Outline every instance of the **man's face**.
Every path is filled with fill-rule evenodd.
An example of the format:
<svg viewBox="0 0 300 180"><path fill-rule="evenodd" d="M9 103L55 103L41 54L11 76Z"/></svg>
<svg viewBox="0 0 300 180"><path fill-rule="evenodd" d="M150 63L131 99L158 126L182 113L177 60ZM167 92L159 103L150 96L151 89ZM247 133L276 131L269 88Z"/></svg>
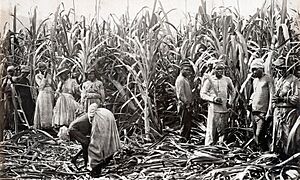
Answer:
<svg viewBox="0 0 300 180"><path fill-rule="evenodd" d="M72 78L78 78L80 74L78 71L74 71L72 74Z"/></svg>
<svg viewBox="0 0 300 180"><path fill-rule="evenodd" d="M7 71L8 75L13 76L14 74L14 70L11 70Z"/></svg>
<svg viewBox="0 0 300 180"><path fill-rule="evenodd" d="M190 67L183 67L182 71L182 75L185 77L187 77L191 76L191 71Z"/></svg>
<svg viewBox="0 0 300 180"><path fill-rule="evenodd" d="M213 64L211 63L209 64L208 65L208 69L211 70L213 69Z"/></svg>
<svg viewBox="0 0 300 180"><path fill-rule="evenodd" d="M261 68L252 68L253 77L256 78L261 78L263 75L263 69Z"/></svg>
<svg viewBox="0 0 300 180"><path fill-rule="evenodd" d="M300 78L300 69L298 67L295 72L295 76L298 78Z"/></svg>
<svg viewBox="0 0 300 180"><path fill-rule="evenodd" d="M224 67L216 67L215 70L215 74L217 78L221 78L224 73Z"/></svg>
<svg viewBox="0 0 300 180"><path fill-rule="evenodd" d="M68 74L67 73L63 73L60 75L60 79L64 81L68 79Z"/></svg>
<svg viewBox="0 0 300 180"><path fill-rule="evenodd" d="M46 72L47 68L42 68L39 70L43 73Z"/></svg>
<svg viewBox="0 0 300 180"><path fill-rule="evenodd" d="M92 81L94 81L96 76L95 77L95 73L93 72L92 72L88 74L88 79Z"/></svg>

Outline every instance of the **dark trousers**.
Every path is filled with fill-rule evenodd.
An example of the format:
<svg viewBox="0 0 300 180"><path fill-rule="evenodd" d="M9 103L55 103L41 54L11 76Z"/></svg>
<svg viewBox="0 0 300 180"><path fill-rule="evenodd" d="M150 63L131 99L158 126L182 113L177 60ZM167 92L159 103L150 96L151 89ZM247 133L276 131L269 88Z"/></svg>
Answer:
<svg viewBox="0 0 300 180"><path fill-rule="evenodd" d="M87 136L83 135L80 131L72 129L70 129L69 133L71 140L76 140L81 144L82 148L83 157L85 164L86 165L88 161L88 148L90 141L90 140ZM80 154L80 151L75 157L75 162L76 160Z"/></svg>
<svg viewBox="0 0 300 180"><path fill-rule="evenodd" d="M12 100L12 97L10 96L5 98L4 107L5 114L4 115L4 129L13 129L14 127L14 118L13 114L14 112L14 108Z"/></svg>
<svg viewBox="0 0 300 180"><path fill-rule="evenodd" d="M35 104L32 99L31 96L27 96L29 97L21 97L22 99L22 107L23 109L29 124L31 127L33 124L34 114L35 108Z"/></svg>
<svg viewBox="0 0 300 180"><path fill-rule="evenodd" d="M92 171L90 173L91 177L96 178L100 177L102 168L103 168L108 165L111 160L113 159L113 155L110 156L103 160L96 166L93 168L92 167Z"/></svg>
<svg viewBox="0 0 300 180"><path fill-rule="evenodd" d="M192 122L192 114L185 106L181 106L179 112L181 120L181 136L185 138L187 139L185 140L189 140L190 138Z"/></svg>

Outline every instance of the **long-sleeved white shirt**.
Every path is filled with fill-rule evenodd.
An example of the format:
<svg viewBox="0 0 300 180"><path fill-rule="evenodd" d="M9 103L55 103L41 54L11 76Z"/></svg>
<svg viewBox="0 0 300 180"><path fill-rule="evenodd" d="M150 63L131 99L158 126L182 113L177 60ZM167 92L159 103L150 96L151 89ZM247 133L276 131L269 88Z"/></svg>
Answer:
<svg viewBox="0 0 300 180"><path fill-rule="evenodd" d="M228 112L227 105L227 101L229 101L229 104L232 104L233 99L235 95L235 90L232 81L229 77L225 76L223 76L219 79L214 75L209 77L205 80L205 81L200 93L201 98L210 102L209 106L209 110L213 110L211 111L216 112L223 113ZM222 99L222 104L217 104L213 102L215 97L218 97Z"/></svg>

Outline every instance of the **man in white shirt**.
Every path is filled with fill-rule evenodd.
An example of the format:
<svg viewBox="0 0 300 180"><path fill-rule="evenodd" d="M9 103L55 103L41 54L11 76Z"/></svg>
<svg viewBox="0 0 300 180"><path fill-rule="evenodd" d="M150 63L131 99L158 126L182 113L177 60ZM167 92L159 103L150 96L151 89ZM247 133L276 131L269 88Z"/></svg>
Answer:
<svg viewBox="0 0 300 180"><path fill-rule="evenodd" d="M218 140L221 144L224 140L224 131L228 126L228 111L227 106L232 104L235 94L235 90L232 81L229 77L223 75L224 73L225 66L223 62L218 63L214 64L214 74L206 79L200 92L201 98L209 102L208 111L207 126L206 130L205 145L212 145L217 143Z"/></svg>

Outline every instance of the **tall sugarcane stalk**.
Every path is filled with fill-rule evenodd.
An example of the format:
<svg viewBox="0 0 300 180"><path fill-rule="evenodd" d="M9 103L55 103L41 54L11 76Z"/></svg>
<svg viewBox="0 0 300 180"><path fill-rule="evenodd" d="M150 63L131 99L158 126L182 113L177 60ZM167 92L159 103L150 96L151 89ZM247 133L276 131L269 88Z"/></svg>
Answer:
<svg viewBox="0 0 300 180"><path fill-rule="evenodd" d="M14 41L16 38L16 18L17 20L16 16L17 18L17 13L16 6L14 6L14 10L13 15L14 13L13 20L13 39L14 39L13 41L11 49L12 47L12 61L15 62L15 43Z"/></svg>
<svg viewBox="0 0 300 180"><path fill-rule="evenodd" d="M36 9L31 19L31 30L27 28L33 36L29 36L26 40L33 43L27 45L25 63L32 65L32 72L36 62L51 58L53 75L56 71L56 68L67 62L77 66L83 74L91 66L98 63L102 63L100 70L106 72L105 67L109 66L116 71L127 69L118 75L115 71L111 81L114 86L115 95L111 99L118 99L123 103L118 110L122 111L125 105L131 107L128 109L139 111L142 115L138 117L143 120L144 131L148 139L152 129L163 125L158 119L161 114L157 114L157 109L152 105L157 103L159 98L155 94L158 89L174 84L176 73L165 73L171 68L173 72L177 72L179 62L184 58L190 58L193 63L202 64L212 57L223 59L229 67L229 74L237 87L242 86L242 82L247 78L247 72L252 59L259 55L259 51L269 52L266 57L266 64L271 74L271 64L275 47L276 38L274 34L275 30L275 2L271 1L270 13L268 19L265 12L267 8L263 7L246 22L234 9L226 8L215 8L211 15L206 12L206 1L202 0L194 22L191 17L186 25L179 28L169 22L168 16L160 1L155 0L152 11L141 10L131 22L128 14L119 19L114 16L104 21L101 28L98 19L100 0L97 0L95 9L97 17L88 23L84 16L76 22L75 9L74 3L74 22L70 22L70 16L58 6L52 25L46 32L43 38L39 39L43 43L38 43L38 31L36 24ZM286 1L282 4L281 19L281 25L287 18ZM239 99L247 99L250 90L246 87L245 93L239 95ZM196 56L201 46L205 46L205 56ZM174 103L173 96L168 95L170 102ZM109 78L112 74L108 73L103 75ZM157 2L160 9L157 11ZM50 38L47 36L50 30ZM93 60L97 62L92 65ZM268 37L272 37L271 42ZM123 96L118 98L119 94Z"/></svg>

